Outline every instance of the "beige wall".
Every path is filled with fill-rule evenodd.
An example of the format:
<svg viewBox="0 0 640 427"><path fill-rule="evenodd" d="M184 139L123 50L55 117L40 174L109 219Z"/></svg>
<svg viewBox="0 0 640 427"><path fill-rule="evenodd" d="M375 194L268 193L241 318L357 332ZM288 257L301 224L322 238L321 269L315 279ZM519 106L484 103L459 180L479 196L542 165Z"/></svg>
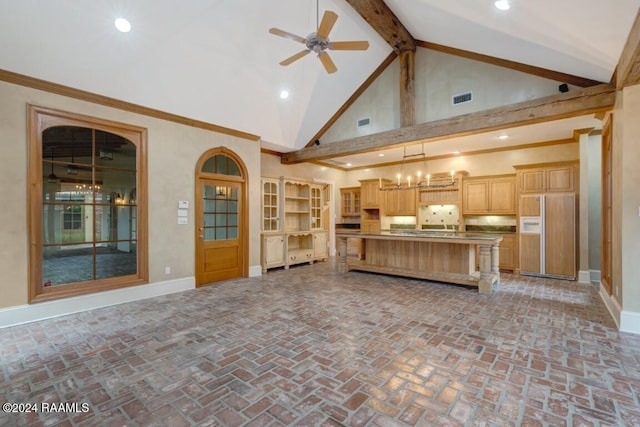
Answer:
<svg viewBox="0 0 640 427"><path fill-rule="evenodd" d="M423 123L552 95L558 94L559 82L534 76L505 68L423 48L418 48L415 57L415 109L416 123ZM396 59L357 100L342 115L320 139L324 142L332 142L399 128L400 124L399 92L400 82L398 58ZM451 97L469 91L473 92L473 102L453 106ZM371 126L360 128L356 127L357 119L371 117Z"/></svg>
<svg viewBox="0 0 640 427"><path fill-rule="evenodd" d="M224 146L236 152L244 161L248 171L249 194L260 194L260 148L257 142L195 128L102 106L7 83L0 81L0 140L2 144L2 155L0 159L0 178L4 184L0 187L0 199L11 202L8 208L0 210L0 270L4 273L0 284L0 308L27 304L28 288L27 170L27 133L26 110L27 103L126 123L148 128L149 271L151 283L195 275L195 240L194 213L195 165L199 157L210 148ZM250 247L249 266L260 265L260 215L250 215ZM189 225L177 225L177 205L179 200L190 201ZM260 212L259 197L250 197L249 212ZM164 275L165 266L170 266L172 274Z"/></svg>

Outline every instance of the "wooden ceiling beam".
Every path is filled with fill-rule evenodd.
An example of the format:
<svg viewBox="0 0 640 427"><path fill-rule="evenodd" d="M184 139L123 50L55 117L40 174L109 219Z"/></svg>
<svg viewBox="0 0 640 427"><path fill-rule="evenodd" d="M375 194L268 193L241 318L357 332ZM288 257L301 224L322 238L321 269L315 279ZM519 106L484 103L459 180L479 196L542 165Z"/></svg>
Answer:
<svg viewBox="0 0 640 427"><path fill-rule="evenodd" d="M282 163L291 164L315 160L319 160L372 151L377 151L417 143L428 142L532 124L591 114L610 109L615 104L616 89L608 83L583 89L500 107L420 124L412 126L306 148L282 155Z"/></svg>
<svg viewBox="0 0 640 427"><path fill-rule="evenodd" d="M640 10L636 16L633 26L630 31L626 42L616 68L612 82L620 90L626 87L640 83Z"/></svg>
<svg viewBox="0 0 640 427"><path fill-rule="evenodd" d="M414 52L416 48L416 43L413 37L391 10L382 0L346 0L384 40L398 53L409 50Z"/></svg>

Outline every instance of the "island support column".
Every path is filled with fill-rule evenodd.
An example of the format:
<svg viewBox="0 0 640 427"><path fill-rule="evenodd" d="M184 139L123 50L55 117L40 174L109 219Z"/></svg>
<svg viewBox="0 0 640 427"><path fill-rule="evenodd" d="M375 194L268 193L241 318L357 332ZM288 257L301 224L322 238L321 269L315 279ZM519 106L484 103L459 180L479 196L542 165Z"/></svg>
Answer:
<svg viewBox="0 0 640 427"><path fill-rule="evenodd" d="M499 258L499 245L494 243L491 247L491 263L492 269L491 267L492 272L495 276L496 283L500 284Z"/></svg>
<svg viewBox="0 0 640 427"><path fill-rule="evenodd" d="M479 256L480 278L478 282L478 287L479 293L484 294L490 294L491 292L492 284L494 280L494 275L492 271L492 262L491 255L492 251L490 245L479 245Z"/></svg>

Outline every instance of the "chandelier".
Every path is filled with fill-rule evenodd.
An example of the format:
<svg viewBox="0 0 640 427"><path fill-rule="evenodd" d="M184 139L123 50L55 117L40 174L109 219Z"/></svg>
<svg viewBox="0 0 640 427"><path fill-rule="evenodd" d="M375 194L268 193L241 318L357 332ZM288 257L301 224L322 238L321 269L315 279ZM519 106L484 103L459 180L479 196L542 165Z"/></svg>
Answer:
<svg viewBox="0 0 640 427"><path fill-rule="evenodd" d="M451 170L448 174L442 173L431 175L428 171L426 163L426 158L424 150L424 144L422 144L422 152L415 154L406 155L406 145L404 148L403 158L400 171L396 176L396 180L394 184L383 186L381 177L379 180L379 189L383 191L405 190L412 189L444 189L448 187L452 187L456 185L455 170ZM418 170L415 175L409 174L404 175L405 164L407 159L422 158L424 174L422 170Z"/></svg>

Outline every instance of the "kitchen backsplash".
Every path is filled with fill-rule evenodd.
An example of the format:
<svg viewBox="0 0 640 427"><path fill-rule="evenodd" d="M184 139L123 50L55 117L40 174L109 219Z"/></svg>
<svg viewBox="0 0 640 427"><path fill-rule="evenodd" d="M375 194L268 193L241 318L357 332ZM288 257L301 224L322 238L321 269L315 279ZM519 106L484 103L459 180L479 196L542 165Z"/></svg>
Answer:
<svg viewBox="0 0 640 427"><path fill-rule="evenodd" d="M446 225L459 227L460 221L460 211L458 205L430 205L428 206L420 206L419 211L418 220L421 225L438 226Z"/></svg>
<svg viewBox="0 0 640 427"><path fill-rule="evenodd" d="M482 226L486 225L505 226L517 226L517 220L515 216L468 216L465 221L467 225L477 225Z"/></svg>

